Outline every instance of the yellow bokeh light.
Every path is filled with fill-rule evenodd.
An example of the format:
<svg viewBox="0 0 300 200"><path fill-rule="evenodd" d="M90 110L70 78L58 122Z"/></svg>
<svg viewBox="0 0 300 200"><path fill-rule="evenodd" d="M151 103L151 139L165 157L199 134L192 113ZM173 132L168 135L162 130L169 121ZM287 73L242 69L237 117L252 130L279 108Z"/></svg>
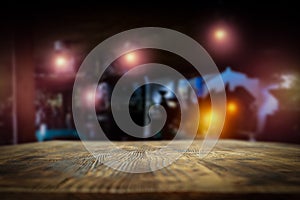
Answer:
<svg viewBox="0 0 300 200"><path fill-rule="evenodd" d="M204 120L207 125L208 125L215 120L216 120L216 114L212 112L209 112L205 115Z"/></svg>
<svg viewBox="0 0 300 200"><path fill-rule="evenodd" d="M235 103L231 102L229 104L228 102L227 109L230 113L232 113L236 112L237 108L237 105Z"/></svg>

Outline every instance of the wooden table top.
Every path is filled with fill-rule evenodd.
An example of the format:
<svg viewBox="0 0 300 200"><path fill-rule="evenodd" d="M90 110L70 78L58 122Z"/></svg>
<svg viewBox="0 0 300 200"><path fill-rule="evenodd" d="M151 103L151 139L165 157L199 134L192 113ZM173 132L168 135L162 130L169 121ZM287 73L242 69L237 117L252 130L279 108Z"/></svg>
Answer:
<svg viewBox="0 0 300 200"><path fill-rule="evenodd" d="M248 199L300 199L300 146L296 145L273 143L256 143L228 140L221 140L210 154L204 160L197 157L201 141L197 141L189 148L187 152L170 166L154 172L134 174L114 170L102 164L101 160L94 158L84 147L81 142L65 141L57 141L26 144L14 146L0 146L0 199L114 199ZM117 144L140 154L144 154L150 163L158 161L147 157L147 152L141 149L166 145L166 141L158 142L118 142ZM93 145L106 146L105 142L93 142ZM176 141L179 147L186 141ZM117 154L117 151L111 152Z"/></svg>

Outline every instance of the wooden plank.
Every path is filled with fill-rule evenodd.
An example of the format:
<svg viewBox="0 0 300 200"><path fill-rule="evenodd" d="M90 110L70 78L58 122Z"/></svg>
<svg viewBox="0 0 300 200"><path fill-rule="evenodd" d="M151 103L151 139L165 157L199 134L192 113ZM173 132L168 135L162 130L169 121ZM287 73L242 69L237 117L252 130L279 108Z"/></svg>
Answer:
<svg viewBox="0 0 300 200"><path fill-rule="evenodd" d="M255 143L227 140L223 140L218 143L214 150L204 159L200 159L197 154L201 145L201 141L194 142L187 152L170 166L154 172L135 174L127 173L111 169L102 163L108 154L112 154L114 159L122 164L123 155L117 154L120 152L113 150L106 142L90 142L89 145L99 149L99 155L96 160L84 147L81 142L58 141L42 143L36 143L13 146L6 146L0 147L0 193L1 199L63 199L67 198L90 199L104 198L109 199L178 199L182 198L189 199L209 199L213 198L232 199L300 199L300 148L296 145L269 143ZM164 162L159 156L151 157L151 151L167 144L166 140L158 142L119 142L115 144L129 151L136 159L134 163L121 166L125 168L134 168L136 162L144 162L146 167ZM175 151L179 151L186 141L176 141Z"/></svg>

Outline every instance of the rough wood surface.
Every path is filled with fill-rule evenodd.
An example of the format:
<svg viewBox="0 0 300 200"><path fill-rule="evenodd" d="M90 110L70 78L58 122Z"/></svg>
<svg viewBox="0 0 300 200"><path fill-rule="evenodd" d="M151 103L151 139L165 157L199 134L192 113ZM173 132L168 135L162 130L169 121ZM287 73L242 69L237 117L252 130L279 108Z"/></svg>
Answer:
<svg viewBox="0 0 300 200"><path fill-rule="evenodd" d="M90 144L101 147L99 151L107 150L96 159L84 148L81 142L59 141L27 144L15 146L6 146L0 147L0 199L128 199L300 199L300 146L274 143L254 143L226 140L219 142L213 151L204 159L200 159L197 154L202 141L196 141L183 156L168 167L154 172L138 174L126 173L114 170L102 164L101 159L105 158L105 153L110 152L117 158L118 151L113 151L103 142L96 142ZM147 159L150 165L157 162L163 162L156 158L147 158L147 150L164 146L167 142L161 142L119 142L118 145L130 151L139 158ZM178 141L178 148L186 141ZM129 165L123 167L133 167Z"/></svg>

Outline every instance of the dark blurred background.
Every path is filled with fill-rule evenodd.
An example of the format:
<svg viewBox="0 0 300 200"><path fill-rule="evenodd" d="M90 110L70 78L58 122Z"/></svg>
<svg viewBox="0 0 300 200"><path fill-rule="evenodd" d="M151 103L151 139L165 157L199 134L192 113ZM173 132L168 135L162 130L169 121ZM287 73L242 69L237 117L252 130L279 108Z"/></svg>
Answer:
<svg viewBox="0 0 300 200"><path fill-rule="evenodd" d="M3 3L0 10L0 145L57 139L78 139L72 116L72 89L77 70L85 57L97 45L110 36L129 29L141 27L163 27L173 29L188 35L201 44L211 56L217 65L226 86L227 102L227 115L221 138L240 139L254 141L271 141L300 143L300 90L299 86L300 74L299 42L300 28L299 6L295 3L283 1L222 1L219 0L180 4L175 3L163 4L148 2L129 4L125 3L110 5L103 3L94 4L86 2L81 4L73 3L66 4L58 3L35 5L11 3ZM203 80L208 79L213 82L215 74L204 77L197 73L187 61L173 53L152 49L146 49L120 58L113 62L100 80L95 101L87 89L82 91L83 106L96 106L97 117L107 136L112 140L137 140L118 129L111 114L110 101L111 92L118 79L132 66L150 62L157 62L173 67L185 76L187 80L170 80L170 86L186 98L186 112L193 112L188 110L188 105L197 102L204 114L199 123L198 138L203 138L210 122L214 123L215 114L210 112L210 99ZM174 95L158 85L140 88L132 95L130 106L131 116L137 124L144 125L149 120L145 116L147 105L158 103L164 106L168 112L167 124L159 133L148 139L153 140L172 139L178 127L180 115L179 105ZM190 92L186 87L186 81L192 85L197 94L197 99L191 99ZM137 62L129 63L140 55L144 55ZM90 138L94 137L93 127L90 127Z"/></svg>

